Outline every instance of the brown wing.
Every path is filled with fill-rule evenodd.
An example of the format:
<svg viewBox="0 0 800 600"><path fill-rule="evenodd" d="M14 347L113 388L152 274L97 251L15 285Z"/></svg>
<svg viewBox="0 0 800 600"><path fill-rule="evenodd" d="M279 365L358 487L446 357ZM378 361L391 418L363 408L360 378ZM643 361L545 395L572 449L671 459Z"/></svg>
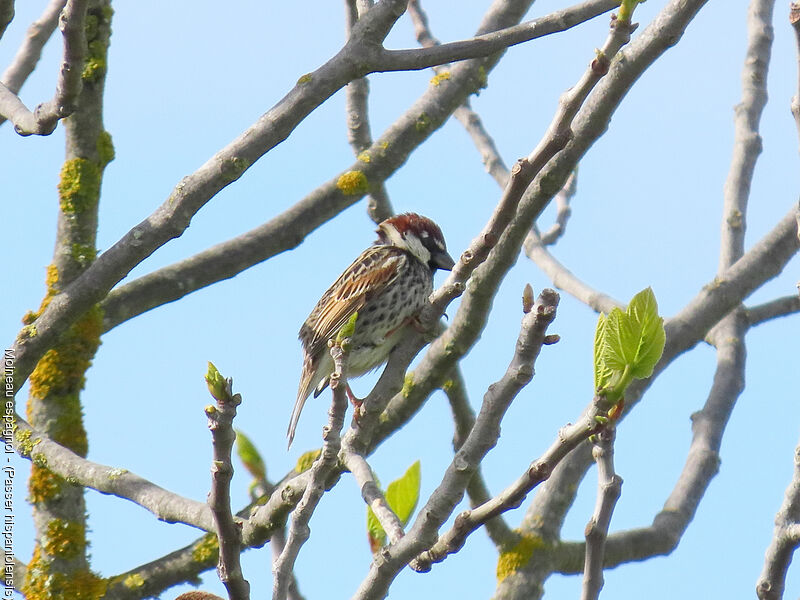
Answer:
<svg viewBox="0 0 800 600"><path fill-rule="evenodd" d="M403 251L389 246L372 246L363 252L345 271L324 294L301 329L300 336L309 355L314 356L321 350L327 350L327 341L337 334L340 328L351 318L354 313L363 307L368 298L380 293L398 277L407 258Z"/></svg>

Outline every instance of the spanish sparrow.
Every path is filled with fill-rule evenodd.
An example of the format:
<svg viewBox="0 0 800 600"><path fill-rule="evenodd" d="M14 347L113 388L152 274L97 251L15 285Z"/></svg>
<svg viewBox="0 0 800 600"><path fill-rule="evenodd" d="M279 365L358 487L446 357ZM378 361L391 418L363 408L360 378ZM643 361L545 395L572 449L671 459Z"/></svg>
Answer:
<svg viewBox="0 0 800 600"><path fill-rule="evenodd" d="M327 343L357 311L358 317L349 352L347 376L359 376L383 364L399 341L406 325L412 322L433 290L433 274L437 268L450 270L455 263L447 252L441 229L431 220L413 213L407 213L384 220L377 229L378 238L374 244L362 252L323 295L300 329L299 335L304 353L301 379L287 434L291 445L300 414L306 400L313 393L316 398L327 386L334 367Z"/></svg>

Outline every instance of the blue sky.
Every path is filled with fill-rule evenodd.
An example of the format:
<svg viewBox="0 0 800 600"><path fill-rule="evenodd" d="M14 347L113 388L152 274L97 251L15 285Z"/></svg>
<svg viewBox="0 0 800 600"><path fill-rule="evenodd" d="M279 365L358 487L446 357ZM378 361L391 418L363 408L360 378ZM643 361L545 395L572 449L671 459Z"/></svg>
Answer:
<svg viewBox="0 0 800 600"><path fill-rule="evenodd" d="M178 493L203 501L209 485L210 446L203 408L209 401L203 379L206 361L213 360L244 397L237 424L259 446L271 477L280 478L305 450L317 447L328 401L309 402L290 453L285 450L285 432L302 360L296 332L321 293L375 235L362 201L298 247L233 278L123 324L105 336L83 395L92 461L128 469ZM704 7L681 42L644 75L616 111L609 131L582 161L572 218L554 254L585 281L622 301L652 285L664 316L675 314L716 272L723 183L730 163L734 105L740 101L747 2L732 0ZM106 172L100 211L99 250L106 249L165 200L173 187L279 100L300 75L316 68L342 45L344 28L341 3L313 3L314 18L300 23L291 3L235 2L222 11L216 3L117 3L110 52L105 121L118 153ZM605 597L638 598L713 597L752 594L791 470L798 429L796 376L785 368L800 353L800 326L794 317L759 326L749 333L747 383L723 442L721 468L680 546L672 555L607 571ZM341 91L302 123L293 134L203 208L182 237L164 246L129 276L136 277L251 229L287 208L351 163ZM683 464L691 436L689 414L701 408L713 377L714 352L701 345L675 362L618 430L616 468L625 481L611 530L647 525L662 506ZM55 236L56 183L63 156L63 129L48 137L18 138L6 124L0 131L5 286L0 333L8 346L19 328L22 313L39 305ZM575 419L592 395L591 346L596 314L563 293L555 330L563 341L542 351L533 380L508 411L499 445L487 457L483 469L491 490L500 491L552 442L560 425ZM508 164L533 149L550 121L560 93L576 81L607 33L607 16L572 31L513 48L489 77L489 87L472 100ZM454 257L463 250L490 214L500 195L464 130L453 120L436 133L386 185L396 209L422 212L440 223ZM794 41L782 3L776 10L775 44L769 78L770 102L761 121L764 147L752 189L747 239L752 245L787 212L798 196L797 133L788 107L798 81ZM311 523L313 537L300 553L296 571L307 598L351 596L369 567L364 508L356 484L346 476L323 500ZM93 567L108 577L190 543L199 533L185 526L163 524L132 503L87 491ZM452 425L445 397L437 392L415 419L369 460L383 482L392 480L421 458L423 499L435 488L451 458ZM488 384L501 377L512 354L521 316L519 294L527 281L538 291L550 282L523 256L503 283L481 341L462 364L474 407ZM483 532L472 535L466 548L423 576L404 569L392 590L393 597L490 597L495 587L496 552ZM427 88L431 73L425 72L372 75L370 104L373 135L377 136ZM471 36L487 6L482 2L429 2L424 5L437 38L447 41ZM21 95L30 107L52 95L61 42L54 38ZM246 552L242 565L256 598L270 595L270 554L267 548ZM17 17L0 44L0 66L8 63L28 23L43 10L44 1L17 4ZM564 529L564 539L579 539L594 504L594 474L590 471ZM33 545L22 475L18 476L16 553L27 561ZM792 293L799 274L796 258L783 275L752 296L753 304ZM578 597L581 579L555 576L547 582L546 597ZM414 47L413 28L405 16L386 42L390 48ZM245 504L249 477L239 468L234 479L234 506ZM651 0L636 10L643 29L666 2ZM566 6L566 2L536 2L529 18ZM213 572L207 573L202 588L225 596ZM800 576L794 571L787 582L787 596L800 595ZM362 396L375 378L366 377L352 385ZM162 596L169 599L188 588L174 588ZM506 515L515 527L522 510Z"/></svg>

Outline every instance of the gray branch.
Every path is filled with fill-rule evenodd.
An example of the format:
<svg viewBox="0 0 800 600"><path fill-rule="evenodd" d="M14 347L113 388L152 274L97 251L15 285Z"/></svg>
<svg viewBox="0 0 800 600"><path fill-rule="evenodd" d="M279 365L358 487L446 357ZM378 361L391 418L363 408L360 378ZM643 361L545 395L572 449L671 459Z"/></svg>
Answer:
<svg viewBox="0 0 800 600"><path fill-rule="evenodd" d="M613 456L616 427L611 423L596 434L592 452L598 467L598 487L596 505L592 518L587 525L585 533L586 543L584 575L581 600L597 600L604 583L603 574L606 542L612 514L621 493L622 479L615 473Z"/></svg>
<svg viewBox="0 0 800 600"><path fill-rule="evenodd" d="M209 285L231 277L256 264L299 245L308 234L363 197L363 192L343 193L337 184L341 176L354 171L362 173L371 187L385 180L407 161L409 155L446 121L456 108L480 86L481 72L489 73L499 59L498 55L485 60L462 63L451 70L451 77L444 85L432 86L366 151L370 162L357 161L287 211L258 227L233 239L215 246L192 257L139 278L113 291L103 303L105 331L131 318ZM539 20L555 31L557 27L569 28L609 10L607 0L593 0L543 17ZM520 14L509 9L510 18L501 11L483 24L482 28L501 27ZM421 127L420 115L425 115L425 127ZM312 82L316 74L310 74Z"/></svg>
<svg viewBox="0 0 800 600"><path fill-rule="evenodd" d="M42 15L28 27L26 36L11 63L2 74L0 81L14 94L18 94L24 83L33 71L38 63L44 45L50 38L58 25L59 17L66 3L66 0L51 0ZM6 120L0 118L0 124Z"/></svg>
<svg viewBox="0 0 800 600"><path fill-rule="evenodd" d="M85 31L85 24L88 0L67 0L59 19L59 26L62 32L64 41L63 59L53 99L41 104L31 111L24 105L15 92L0 82L0 114L14 124L15 131L21 135L49 135L55 128L59 120L71 115L75 111L77 99L82 88L82 75L87 46Z"/></svg>
<svg viewBox="0 0 800 600"><path fill-rule="evenodd" d="M757 584L757 595L760 600L778 600L784 597L785 585L785 580L794 552L800 544L800 444L794 452L794 470L792 479L786 490L783 504L776 516L774 534L766 553L764 565L761 575Z"/></svg>
<svg viewBox="0 0 800 600"><path fill-rule="evenodd" d="M326 488L326 483L335 469L341 445L340 433L344 423L344 417L348 402L345 390L347 385L346 376L346 368L347 354L342 347L345 343L336 343L331 346L331 352L334 362L334 371L329 380L333 398L329 413L328 423L323 429L323 447L321 453L310 470L310 477L301 499L293 513L285 545L280 555L274 564L273 600L283 600L287 598L288 588L296 559L302 546L310 535L309 522Z"/></svg>
<svg viewBox="0 0 800 600"><path fill-rule="evenodd" d="M523 318L514 356L504 376L487 390L478 416L473 427L448 468L441 483L421 510L409 534L394 550L391 555L382 557L387 563L407 552L415 552L421 546L430 548L420 553L411 564L416 571L429 571L432 563L441 561L462 547L468 535L485 523L505 510L518 506L522 498L516 493L499 503L493 499L472 510L465 511L458 515L453 528L436 540L437 531L461 499L465 488L480 463L491 448L496 445L500 435L500 423L511 403L533 377L535 361L546 340L546 331L555 318L559 297L554 290L544 289L532 309ZM373 565L372 573L380 568ZM367 591L362 584L361 592ZM404 545L406 539L413 541Z"/></svg>
<svg viewBox="0 0 800 600"><path fill-rule="evenodd" d="M350 82L345 88L345 101L348 130L348 140L358 160L370 156L361 154L373 146L369 117L368 105L369 85L367 78L363 77ZM370 192L367 201L367 211L370 217L376 224L394 215L394 211L383 181L378 181ZM361 16L366 13L373 4L372 0L346 0L346 34L349 38L353 26Z"/></svg>
<svg viewBox="0 0 800 600"><path fill-rule="evenodd" d="M797 48L798 68L798 92L793 96L790 107L793 115L798 132L800 138L800 2L792 2L790 6L790 13L789 20L794 30Z"/></svg>
<svg viewBox="0 0 800 600"><path fill-rule="evenodd" d="M220 580L226 588L230 600L250 600L250 587L241 570L240 555L242 550L241 535L241 523L234 520L231 510L230 485L234 471L231 455L236 435L233 429L233 423L238 407L241 403L241 395L232 393L232 379L228 378L215 392L216 407L212 405L206 408L209 429L212 435L213 459L211 471L212 483L208 499L208 505L211 510L219 546L219 559L217 570Z"/></svg>
<svg viewBox="0 0 800 600"><path fill-rule="evenodd" d="M15 11L14 6L14 0L0 0L0 39L3 36L8 26L14 18Z"/></svg>

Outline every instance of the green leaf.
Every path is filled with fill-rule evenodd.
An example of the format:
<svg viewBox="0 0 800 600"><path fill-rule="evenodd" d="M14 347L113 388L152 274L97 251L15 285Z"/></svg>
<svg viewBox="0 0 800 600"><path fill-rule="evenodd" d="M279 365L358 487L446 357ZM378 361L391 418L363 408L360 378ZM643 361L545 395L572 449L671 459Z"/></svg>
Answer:
<svg viewBox="0 0 800 600"><path fill-rule="evenodd" d="M385 544L386 540L386 535L384 530L374 513L371 507L367 506L367 531L371 550L373 553Z"/></svg>
<svg viewBox="0 0 800 600"><path fill-rule="evenodd" d="M208 361L208 369L205 378L210 393L218 402L225 402L228 395L226 392L226 381L212 362Z"/></svg>
<svg viewBox="0 0 800 600"><path fill-rule="evenodd" d="M421 474L421 468L420 461L416 461L400 478L390 483L384 495L388 505L398 517L404 526L407 524L417 504L419 497ZM371 549L373 553L386 543L386 533L371 508L367 506L367 531Z"/></svg>
<svg viewBox="0 0 800 600"><path fill-rule="evenodd" d="M608 383L612 375L612 371L607 365L603 356L603 350L606 342L605 341L607 318L605 314L601 313L598 318L594 340L594 384L595 390L599 390L605 387Z"/></svg>
<svg viewBox="0 0 800 600"><path fill-rule="evenodd" d="M266 468L263 459L255 446L249 438L242 432L237 430L236 433L236 447L237 453L244 466L251 475L257 480L262 482L266 480Z"/></svg>
<svg viewBox="0 0 800 600"><path fill-rule="evenodd" d="M658 306L651 288L647 288L633 297L625 312L615 307L608 316L601 314L598 320L594 343L594 370L595 390L601 391L615 388L615 395L620 395L633 378L645 378L652 374L653 369L663 352L665 341L665 335L662 318L658 314Z"/></svg>
<svg viewBox="0 0 800 600"><path fill-rule="evenodd" d="M421 467L419 459L406 471L402 477L389 484L385 494L388 505L395 513L404 525L406 525L417 504L419 496L421 477Z"/></svg>
<svg viewBox="0 0 800 600"><path fill-rule="evenodd" d="M634 296L629 304L626 312L637 334L636 349L631 364L633 377L641 379L651 375L655 365L662 355L665 343L665 333L663 325L663 320L658 314L658 308L656 299L652 289L648 287Z"/></svg>

